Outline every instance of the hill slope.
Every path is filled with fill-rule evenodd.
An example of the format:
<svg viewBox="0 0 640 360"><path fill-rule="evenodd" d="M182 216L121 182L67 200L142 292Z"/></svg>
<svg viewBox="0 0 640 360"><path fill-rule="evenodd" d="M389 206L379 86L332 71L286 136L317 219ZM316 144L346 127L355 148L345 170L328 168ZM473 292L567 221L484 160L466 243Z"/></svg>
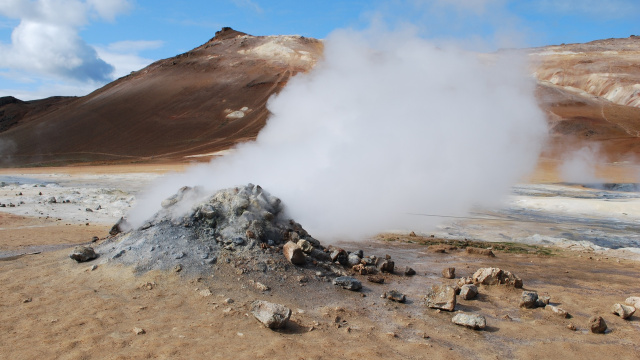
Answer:
<svg viewBox="0 0 640 360"><path fill-rule="evenodd" d="M14 115L0 131L0 157L3 166L48 165L102 161L136 161L157 158L181 158L187 155L207 153L225 149L238 142L254 138L265 122L268 112L265 105L268 98L282 88L293 75L311 69L322 52L322 43L318 40L295 36L275 36L255 37L224 27L211 40L199 47L176 57L158 61L141 70L119 79L84 97L42 101L54 102L55 109L48 111L29 111L27 104L7 99L7 104L0 103L0 112L7 112L11 106Z"/></svg>

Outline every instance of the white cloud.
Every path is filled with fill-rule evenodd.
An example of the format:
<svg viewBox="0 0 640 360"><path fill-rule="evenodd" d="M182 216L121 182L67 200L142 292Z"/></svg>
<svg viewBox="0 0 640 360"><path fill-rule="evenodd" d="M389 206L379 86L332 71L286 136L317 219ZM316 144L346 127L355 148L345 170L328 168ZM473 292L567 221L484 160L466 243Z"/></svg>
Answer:
<svg viewBox="0 0 640 360"><path fill-rule="evenodd" d="M131 40L121 41L112 43L108 45L108 50L116 52L132 52L137 53L144 50L156 49L161 47L164 45L164 41L158 40L151 41L143 40L135 41Z"/></svg>
<svg viewBox="0 0 640 360"><path fill-rule="evenodd" d="M129 9L131 4L126 0L0 0L0 15L19 20L19 24L13 30L10 44L0 43L0 67L27 72L60 80L64 79L92 83L110 81L115 68L99 57L95 49L89 45L79 36L78 29L88 23L91 17L112 21L115 16Z"/></svg>
<svg viewBox="0 0 640 360"><path fill-rule="evenodd" d="M112 74L116 79L126 75L133 71L139 70L145 67L155 60L146 58L139 55L139 52L146 50L159 48L164 45L162 41L122 41L113 43L105 47L96 46L99 57L115 67Z"/></svg>

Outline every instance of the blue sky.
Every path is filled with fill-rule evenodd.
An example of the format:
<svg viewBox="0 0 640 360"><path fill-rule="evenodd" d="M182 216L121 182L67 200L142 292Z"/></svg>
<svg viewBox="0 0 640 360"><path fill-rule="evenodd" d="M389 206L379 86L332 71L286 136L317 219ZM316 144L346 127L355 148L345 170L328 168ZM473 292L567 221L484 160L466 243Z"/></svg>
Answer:
<svg viewBox="0 0 640 360"><path fill-rule="evenodd" d="M520 47L579 42L640 34L640 0L440 0L308 1L216 0L212 1L196 0L185 2L157 0L0 0L0 96L12 95L22 99L33 99L56 95L84 95L123 75L143 67L156 60L173 56L198 46L210 39L223 25L255 35L296 34L323 39L335 29L346 28L365 29L373 19L383 20L389 28L411 26L424 38L453 42L473 50L489 51L502 47Z"/></svg>

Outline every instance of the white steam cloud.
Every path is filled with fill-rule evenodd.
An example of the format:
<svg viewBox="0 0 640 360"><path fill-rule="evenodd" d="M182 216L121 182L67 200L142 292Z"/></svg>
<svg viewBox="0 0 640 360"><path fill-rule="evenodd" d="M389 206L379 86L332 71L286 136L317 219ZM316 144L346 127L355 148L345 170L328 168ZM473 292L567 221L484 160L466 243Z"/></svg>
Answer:
<svg viewBox="0 0 640 360"><path fill-rule="evenodd" d="M592 145L586 146L569 153L565 156L559 168L560 176L563 180L570 183L591 184L597 184L605 182L605 179L598 177L596 173L596 167L598 163L604 163L599 154L599 147L594 144Z"/></svg>
<svg viewBox="0 0 640 360"><path fill-rule="evenodd" d="M315 236L326 239L337 237L356 238L391 229L428 231L436 224L433 218L408 215L414 213L461 215L474 206L496 204L512 185L535 166L546 130L545 119L534 98L532 80L526 76L524 60L510 55L480 55L450 48L438 48L429 42L405 33L387 33L336 31L326 39L324 58L312 72L294 77L281 93L270 100L268 106L273 114L255 141L238 146L236 151L209 164L192 168L185 173L166 176L148 193L139 199L139 206L128 216L133 225L139 225L159 209L161 201L185 185L201 185L209 191L249 183L259 184L272 194L281 198L291 216Z"/></svg>

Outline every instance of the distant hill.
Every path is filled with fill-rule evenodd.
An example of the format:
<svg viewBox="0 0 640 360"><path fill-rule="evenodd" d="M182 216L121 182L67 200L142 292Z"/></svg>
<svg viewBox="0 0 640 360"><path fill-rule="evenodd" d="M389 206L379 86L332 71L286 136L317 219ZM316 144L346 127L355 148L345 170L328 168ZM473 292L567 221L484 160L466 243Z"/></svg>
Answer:
<svg viewBox="0 0 640 360"><path fill-rule="evenodd" d="M319 40L297 36L253 36L224 27L209 41L197 48L175 57L158 61L141 70L119 79L86 96L80 97L56 97L33 101L21 101L12 97L0 98L0 165L4 167L58 165L75 163L160 161L193 159L192 155L207 154L227 149L237 143L254 139L269 115L266 105L268 98L282 89L292 76L312 69L322 54L323 44ZM567 149L595 143L614 161L640 155L640 38L634 36L624 39L610 39L581 44L558 45L524 50L532 61L532 71L538 82L537 96L541 107L547 112L552 137L544 156L557 157Z"/></svg>
<svg viewBox="0 0 640 360"><path fill-rule="evenodd" d="M281 90L290 78L300 72L306 72L314 66L323 49L322 41L296 36L252 36L224 27L210 40L201 46L178 56L158 61L141 70L119 79L86 96L74 98L53 98L26 102L10 97L0 98L0 164L5 167L14 166L64 165L71 163L120 162L150 161L154 159L182 159L189 155L208 153L226 149L238 142L253 139L264 125L267 117L266 101L273 94Z"/></svg>

